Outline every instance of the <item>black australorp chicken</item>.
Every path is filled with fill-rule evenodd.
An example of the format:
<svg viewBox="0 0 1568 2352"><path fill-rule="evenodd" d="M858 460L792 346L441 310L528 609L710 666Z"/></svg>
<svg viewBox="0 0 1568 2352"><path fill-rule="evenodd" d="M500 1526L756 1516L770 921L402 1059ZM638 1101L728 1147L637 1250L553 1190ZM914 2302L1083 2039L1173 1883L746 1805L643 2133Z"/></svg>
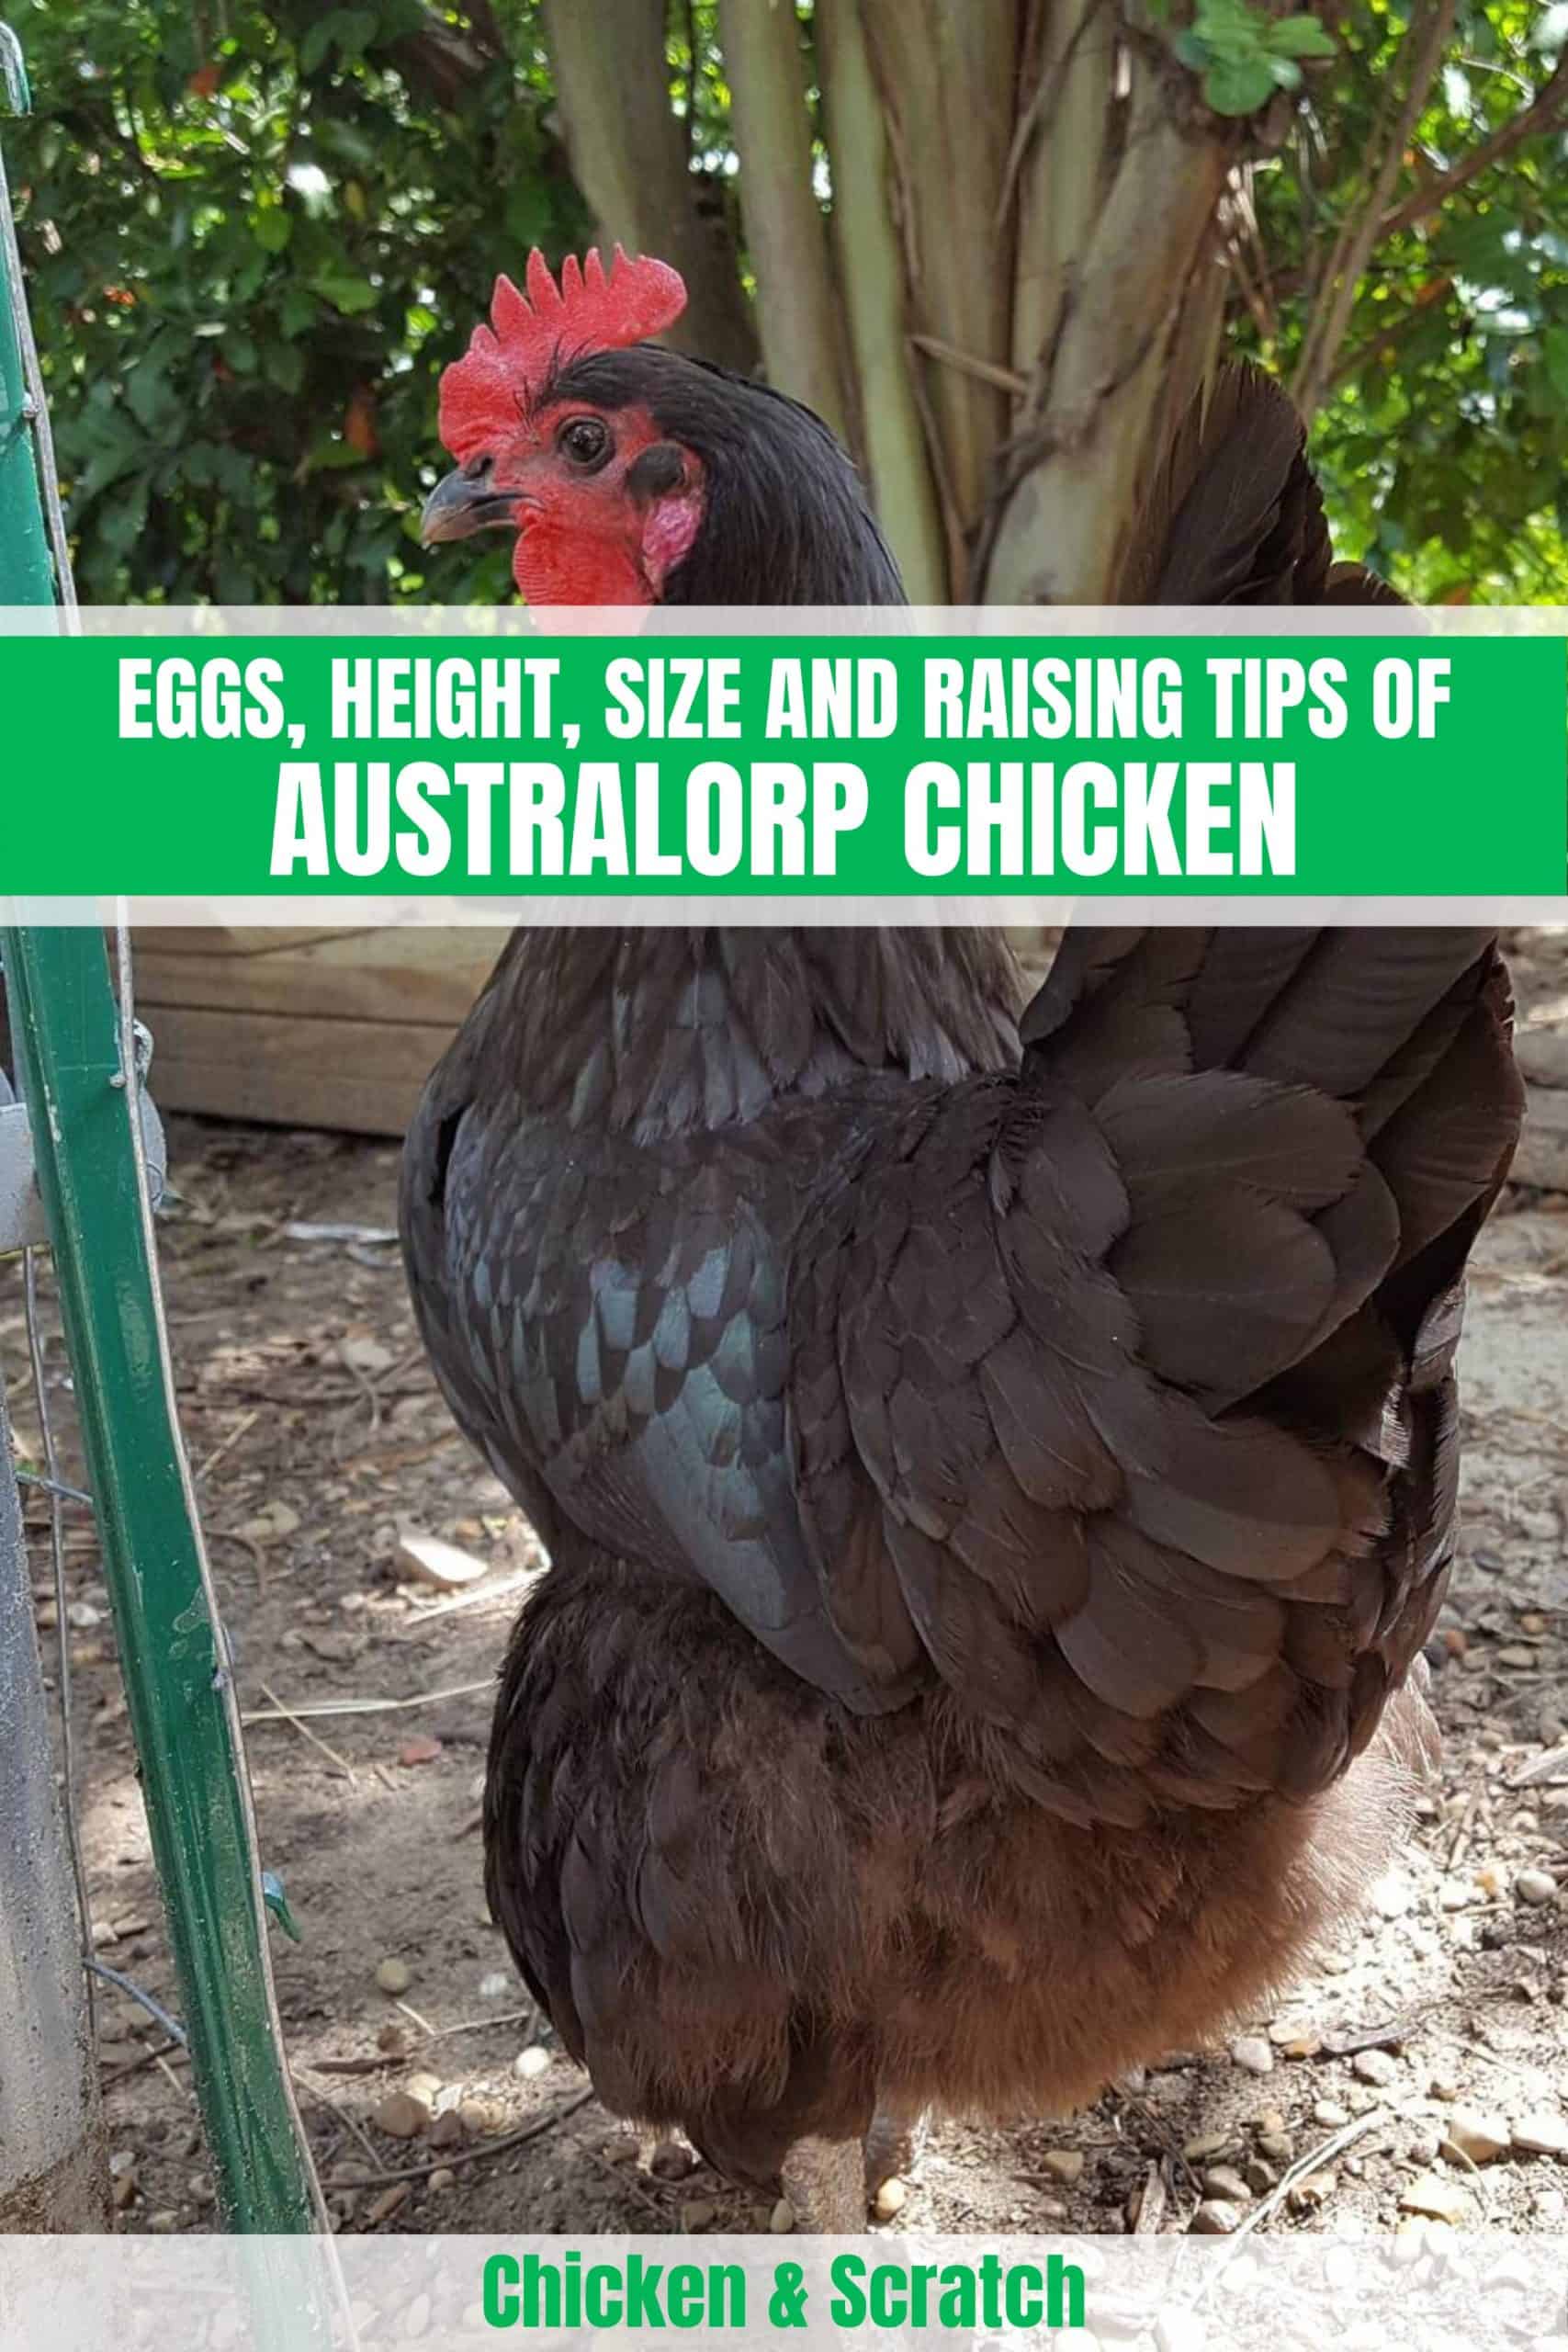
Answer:
<svg viewBox="0 0 1568 2352"><path fill-rule="evenodd" d="M485 1820L489 1896L524 1974L611 2109L683 2129L728 2174L786 2190L815 2226L861 2226L863 2175L897 2167L899 2130L924 2106L995 2114L1055 2109L1256 2003L1348 1905L1387 1846L1432 1727L1416 1677L1452 1554L1457 1431L1453 1365L1465 1256L1506 1172L1520 1117L1506 980L1489 932L1076 931L1027 1011L1001 942L976 931L521 930L428 1088L408 1142L401 1216L424 1339L458 1419L535 1521L553 1562L513 1631L493 1727ZM638 341L675 314L680 281L648 262L553 285L537 258L443 383L442 434L461 465L429 502L433 537L500 521L519 531L515 576L535 600L890 602L899 584L847 459L817 420L785 399ZM1335 573L1295 416L1261 378L1232 373L1176 451L1143 556L1149 593L1191 602L1373 596L1363 574Z"/></svg>

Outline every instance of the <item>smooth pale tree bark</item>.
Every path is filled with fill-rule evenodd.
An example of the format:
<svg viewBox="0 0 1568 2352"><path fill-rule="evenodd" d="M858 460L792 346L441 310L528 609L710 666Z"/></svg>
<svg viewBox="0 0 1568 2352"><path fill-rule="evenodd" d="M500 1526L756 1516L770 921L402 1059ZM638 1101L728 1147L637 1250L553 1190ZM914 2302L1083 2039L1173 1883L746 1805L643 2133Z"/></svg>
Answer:
<svg viewBox="0 0 1568 2352"><path fill-rule="evenodd" d="M792 0L720 0L719 17L737 146L746 162L739 192L747 247L758 290L758 322L763 363L771 381L786 386L847 441L852 438L826 223L814 183L813 141L801 27Z"/></svg>
<svg viewBox="0 0 1568 2352"><path fill-rule="evenodd" d="M1136 592L1137 524L1179 424L1216 366L1227 276L1218 206L1238 164L1268 144L1275 107L1245 123L1215 115L1170 44L1184 13L1131 0L718 0L717 24L731 95L745 266L755 285L754 322L738 312L743 258L696 219L683 134L670 107L662 0L542 0L575 170L605 227L677 263L693 293L682 340L728 365L753 335L768 379L818 410L855 449L914 601L1102 604ZM1255 0L1265 13L1283 16L1303 0Z"/></svg>
<svg viewBox="0 0 1568 2352"><path fill-rule="evenodd" d="M858 444L877 510L913 603L940 604L948 594L945 547L908 339L904 279L898 231L892 213L892 150L871 66L857 0L817 0L815 28L833 175L832 242L838 285L841 291L858 414Z"/></svg>
<svg viewBox="0 0 1568 2352"><path fill-rule="evenodd" d="M721 365L750 372L759 356L755 323L737 271L735 249L722 221L705 217L699 206L704 189L689 170L684 135L670 107L663 0L543 0L543 15L572 170L605 240L668 261L680 270L688 288L688 309L671 334L671 341Z"/></svg>
<svg viewBox="0 0 1568 2352"><path fill-rule="evenodd" d="M915 388L928 419L929 451L949 546L950 594L956 593L965 566L964 547L985 509L991 459L1009 423L1009 398L994 373L1010 366L1013 234L1001 214L1002 187L1013 130L1021 10L1016 0L985 0L956 9L946 0L857 0L893 158L892 202L902 243L908 329L915 343Z"/></svg>
<svg viewBox="0 0 1568 2352"><path fill-rule="evenodd" d="M1165 392L1172 375L1192 377L1191 356L1202 347L1213 301L1212 241L1215 210L1235 155L1234 138L1197 111L1173 108L1165 68L1127 51L1124 144L1069 274L1046 342L1038 354L977 553L976 587L988 603L1098 603L1121 594L1143 489L1157 465L1161 444L1176 422Z"/></svg>

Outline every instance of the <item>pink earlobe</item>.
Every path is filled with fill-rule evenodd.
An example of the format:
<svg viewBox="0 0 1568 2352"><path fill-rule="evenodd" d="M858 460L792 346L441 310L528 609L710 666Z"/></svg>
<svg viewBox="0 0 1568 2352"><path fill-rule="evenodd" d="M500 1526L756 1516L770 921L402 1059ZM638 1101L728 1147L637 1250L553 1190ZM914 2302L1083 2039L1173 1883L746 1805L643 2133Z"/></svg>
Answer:
<svg viewBox="0 0 1568 2352"><path fill-rule="evenodd" d="M652 502L642 534L642 561L656 595L661 594L666 578L691 550L702 525L704 505L701 486L692 485Z"/></svg>

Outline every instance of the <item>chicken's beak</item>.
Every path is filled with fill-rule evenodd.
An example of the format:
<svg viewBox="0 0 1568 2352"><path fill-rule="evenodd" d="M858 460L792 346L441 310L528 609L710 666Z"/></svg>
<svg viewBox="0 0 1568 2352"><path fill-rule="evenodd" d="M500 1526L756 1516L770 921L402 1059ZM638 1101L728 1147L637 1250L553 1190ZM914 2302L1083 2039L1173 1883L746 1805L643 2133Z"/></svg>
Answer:
<svg viewBox="0 0 1568 2352"><path fill-rule="evenodd" d="M516 527L519 495L516 492L500 492L493 490L491 463L487 460L457 469L446 476L430 494L422 509L421 543L425 548L464 537L487 527Z"/></svg>

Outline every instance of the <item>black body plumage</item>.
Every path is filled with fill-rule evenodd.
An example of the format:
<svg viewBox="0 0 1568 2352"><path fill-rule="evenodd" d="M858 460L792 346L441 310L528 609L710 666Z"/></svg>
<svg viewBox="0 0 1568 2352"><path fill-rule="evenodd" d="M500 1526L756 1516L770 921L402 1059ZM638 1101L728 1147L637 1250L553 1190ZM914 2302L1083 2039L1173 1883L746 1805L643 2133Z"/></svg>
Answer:
<svg viewBox="0 0 1568 2352"><path fill-rule="evenodd" d="M1376 1859L1427 1725L1410 1677L1452 1557L1457 1439L1453 1360L1465 1255L1506 1172L1520 1118L1505 976L1486 931L1075 931L1027 1009L1002 942L984 933L522 930L426 1091L405 1155L402 1231L420 1324L457 1418L539 1526L553 1563L513 1634L492 1737L485 1830L491 1901L528 1980L613 2107L682 2124L731 2171L767 2180L797 2134L863 2132L876 2096L1000 2109L1084 2096L1118 2067L1198 2036L1283 1974ZM667 355L641 351L572 363L582 397L638 399L702 456L716 496L674 592L698 602L886 599L897 581L845 460L804 411ZM1277 392L1237 376L1151 492L1146 587L1187 600L1358 593L1329 567L1320 503Z"/></svg>

